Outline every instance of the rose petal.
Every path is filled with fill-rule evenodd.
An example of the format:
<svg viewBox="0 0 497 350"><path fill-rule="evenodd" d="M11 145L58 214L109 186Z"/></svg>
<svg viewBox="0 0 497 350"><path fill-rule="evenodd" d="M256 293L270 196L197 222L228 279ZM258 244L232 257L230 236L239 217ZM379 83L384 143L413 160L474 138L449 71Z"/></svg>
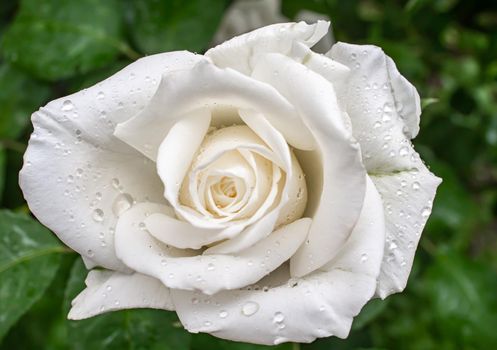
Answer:
<svg viewBox="0 0 497 350"><path fill-rule="evenodd" d="M214 255L186 256L193 255L194 251L181 251L168 247L154 239L148 232L140 227L140 223L146 219L146 215L163 210L160 205L149 203L140 203L131 208L120 217L116 230L116 252L118 257L132 269L141 273L160 279L164 285L174 289L199 290L207 294L213 294L225 289L235 289L256 282L288 260L305 238L311 219L300 219L276 231L260 242L234 256L226 255Z"/></svg>
<svg viewBox="0 0 497 350"><path fill-rule="evenodd" d="M128 208L132 200L142 201L146 198L156 201L163 201L161 181L156 174L155 165L113 136L114 125L130 118L146 105L157 87L161 73L176 69L190 68L199 57L187 52L173 52L142 58L101 83L72 95L53 101L32 115L34 130L24 157L25 163L20 175L20 185L31 210L38 219L55 233L63 242L82 255L92 259L96 264L111 269L126 270L125 266L115 257L113 246L113 232L119 212Z"/></svg>
<svg viewBox="0 0 497 350"><path fill-rule="evenodd" d="M288 341L301 342L310 342L319 337L326 337L332 335L345 338L349 333L353 318L373 295L383 253L383 244L385 232L384 217L381 199L373 184L368 179L364 206L357 224L344 247L333 261L326 266L327 271L315 272L301 279L292 279L286 284L278 285L278 280L284 279L284 269L279 269L273 279L273 274L258 283L260 287L247 290L224 291L209 297L196 292L172 290L171 294L182 324L191 332L207 332L219 337L233 340L270 345ZM290 276L287 271L286 280Z"/></svg>
<svg viewBox="0 0 497 350"><path fill-rule="evenodd" d="M149 308L169 310L174 310L169 289L163 285L160 281L151 277L137 273L129 274L131 275L110 271L93 270L89 272L85 282L87 286L72 302L72 307L67 318L74 320L78 320L88 318L105 312L136 308Z"/></svg>
<svg viewBox="0 0 497 350"><path fill-rule="evenodd" d="M178 121L171 129L165 138L161 143L158 151L157 166L157 172L165 186L164 195L175 209L178 207L178 194L182 183L200 146L201 145L209 127L210 121L210 111L206 109L199 109L189 114L191 115Z"/></svg>
<svg viewBox="0 0 497 350"><path fill-rule="evenodd" d="M410 273L417 245L426 222L431 212L432 204L437 187L442 180L435 176L423 165L416 169L400 172L394 174L370 175L383 199L385 209L387 234L385 244L385 253L378 282L376 294L383 299L389 295L404 290Z"/></svg>
<svg viewBox="0 0 497 350"><path fill-rule="evenodd" d="M416 89L399 73L391 59L379 47L352 45L338 42L330 52L330 56L351 68L348 91L344 91L342 98L349 100L347 107L352 123L354 135L360 143L363 150L363 160L370 175L384 199L387 228L387 238L385 244L385 255L376 293L382 298L404 289L412 266L415 250L423 228L429 215L436 189L441 180L428 171L408 140L417 134L419 130L420 102ZM376 111L374 117L366 111ZM371 129L376 137L371 137Z"/></svg>
<svg viewBox="0 0 497 350"><path fill-rule="evenodd" d="M222 230L211 230L203 228L198 228L187 222L182 221L175 218L170 215L157 213L149 215L144 221L147 229L151 235L165 244L182 249L199 249L203 246L207 245L226 238L226 237L221 234Z"/></svg>
<svg viewBox="0 0 497 350"><path fill-rule="evenodd" d="M309 25L304 22L275 24L258 29L251 32L234 38L207 51L205 55L211 59L218 66L224 68L228 67L236 70L246 75L250 75L254 66L253 59L261 55L268 53L273 53L290 54L293 45L297 43L302 43L309 47L318 42L328 32L329 22L319 20L316 24Z"/></svg>
<svg viewBox="0 0 497 350"><path fill-rule="evenodd" d="M419 130L420 100L416 89L404 78L400 75L391 59L378 47L366 45L354 45L342 43L336 43L327 55L347 66L351 69L347 91L339 91L339 99L346 102L347 111L351 119L354 136L360 144L363 152L363 160L369 173L379 172L383 173L414 168L417 159L412 160L409 139L415 136Z"/></svg>
<svg viewBox="0 0 497 350"><path fill-rule="evenodd" d="M157 156L158 147L176 121L191 111L201 108L208 108L213 109L220 106L241 108L258 110L284 135L287 142L297 148L308 149L314 148L314 140L302 123L292 105L270 86L261 83L231 69L220 69L205 59L197 63L194 68L167 73L163 76L155 94L146 108L134 117L127 121L118 125L115 132L116 137L132 146L154 161Z"/></svg>
<svg viewBox="0 0 497 350"><path fill-rule="evenodd" d="M356 222L363 204L365 185L365 172L360 159L360 152L348 133L344 124L331 83L300 64L280 54L267 54L258 61L253 73L253 77L272 85L284 96L292 101L315 138L322 153L323 170L323 186L320 202L313 216L313 222L310 230L307 244L303 245L291 260L292 276L302 276L324 265L335 256L349 236Z"/></svg>

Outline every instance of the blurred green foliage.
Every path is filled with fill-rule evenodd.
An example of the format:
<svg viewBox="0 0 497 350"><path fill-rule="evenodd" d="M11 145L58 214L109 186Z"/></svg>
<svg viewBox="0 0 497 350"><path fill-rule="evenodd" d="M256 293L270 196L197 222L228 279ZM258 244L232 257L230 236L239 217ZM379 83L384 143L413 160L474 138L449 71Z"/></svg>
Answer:
<svg viewBox="0 0 497 350"><path fill-rule="evenodd" d="M355 320L349 339L326 338L299 347L307 350L350 349L497 349L497 3L491 1L447 0L282 0L283 11L290 19L303 8L327 14L332 20L335 38L341 41L381 46L395 61L401 72L417 86L424 103L421 132L415 142L416 147L432 170L445 180L439 189L432 215L425 230L406 291L385 300L372 300ZM265 347L223 341L207 335L191 335L182 330L173 314L148 310L122 311L79 322L65 320L70 299L81 289L84 272L80 261L55 240L44 228L24 214L27 208L17 185L17 174L22 164L22 155L30 133L29 114L52 98L65 95L101 80L142 55L169 50L184 49L201 52L207 48L229 1L89 0L1 0L0 5L0 198L3 209L0 215L0 337L5 333L0 349L68 349L105 348L221 350L257 350ZM25 232L27 241L36 236L35 247L30 247L18 232ZM25 278L33 267L40 273L36 278ZM289 350L297 346L286 344L274 348Z"/></svg>

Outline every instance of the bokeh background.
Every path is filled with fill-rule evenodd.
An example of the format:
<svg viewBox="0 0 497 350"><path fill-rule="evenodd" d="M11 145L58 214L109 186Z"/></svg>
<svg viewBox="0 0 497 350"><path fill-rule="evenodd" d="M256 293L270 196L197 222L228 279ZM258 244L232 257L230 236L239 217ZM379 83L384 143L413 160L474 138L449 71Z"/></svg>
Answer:
<svg viewBox="0 0 497 350"><path fill-rule="evenodd" d="M497 349L497 1L457 0L282 0L282 16L292 19L304 8L326 15L332 20L335 40L380 45L395 61L399 69L418 89L423 99L423 111L420 136L413 143L433 172L444 179L435 201L432 215L422 237L406 292L385 299L371 301L355 321L348 339L327 338L308 344L285 344L275 348L311 350L338 349ZM143 55L184 48L201 53L210 46L224 14L233 2L221 0L121 0L0 0L0 222L0 349L133 349L216 350L220 349L253 350L267 347L223 341L207 335L191 335L182 329L173 313L151 310L121 311L78 322L65 320L70 300L82 289L85 272L80 259L31 217L16 181L31 128L28 118L32 112L47 102L98 82Z"/></svg>

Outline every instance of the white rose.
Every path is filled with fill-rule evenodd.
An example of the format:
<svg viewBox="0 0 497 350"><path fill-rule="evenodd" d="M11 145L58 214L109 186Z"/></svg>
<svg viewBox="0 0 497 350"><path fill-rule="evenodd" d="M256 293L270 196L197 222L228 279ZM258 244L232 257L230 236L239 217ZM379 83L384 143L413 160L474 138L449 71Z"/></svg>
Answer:
<svg viewBox="0 0 497 350"><path fill-rule="evenodd" d="M111 310L145 307L175 310L186 329L192 332L207 332L222 338L267 344L289 341L304 342L331 335L347 337L353 318L374 295L383 298L405 287L421 232L429 214L439 179L428 171L409 142L418 132L420 108L417 90L399 74L392 60L376 47L338 43L324 56L308 49L327 33L329 23L321 21L311 26L301 22L268 26L226 42L201 55L183 51L159 54L140 59L106 80L90 88L52 102L32 115L34 128L19 181L32 212L64 242L83 256L87 268L103 267L89 272L86 289L75 299L69 317L77 320Z"/></svg>

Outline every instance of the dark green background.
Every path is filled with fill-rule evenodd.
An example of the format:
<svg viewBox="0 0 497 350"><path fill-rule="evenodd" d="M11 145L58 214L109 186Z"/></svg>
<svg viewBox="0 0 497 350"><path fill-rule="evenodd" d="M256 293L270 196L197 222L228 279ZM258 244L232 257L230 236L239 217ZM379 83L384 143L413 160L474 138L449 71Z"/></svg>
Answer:
<svg viewBox="0 0 497 350"><path fill-rule="evenodd" d="M372 300L354 322L352 331L347 341L329 337L299 348L308 350L337 349L497 349L497 3L493 1L431 0L387 1L371 0L283 0L283 12L291 19L303 7L326 14L331 18L337 40L380 45L394 59L403 75L416 85L424 102L420 136L415 141L416 147L433 172L444 179L435 201L432 215L424 232L406 291L382 301ZM145 54L180 49L202 52L207 48L229 1L215 0L164 1L156 0L0 0L0 201L0 286L0 349L175 349L214 350L223 349L248 350L266 348L253 345L221 341L207 335L191 335L182 329L173 313L149 310L121 311L78 322L65 320L71 298L81 290L84 273L81 260L31 217L17 185L17 175L22 163L22 155L31 130L29 119L30 113L50 100L91 85ZM277 349L297 349L299 344L285 344Z"/></svg>

